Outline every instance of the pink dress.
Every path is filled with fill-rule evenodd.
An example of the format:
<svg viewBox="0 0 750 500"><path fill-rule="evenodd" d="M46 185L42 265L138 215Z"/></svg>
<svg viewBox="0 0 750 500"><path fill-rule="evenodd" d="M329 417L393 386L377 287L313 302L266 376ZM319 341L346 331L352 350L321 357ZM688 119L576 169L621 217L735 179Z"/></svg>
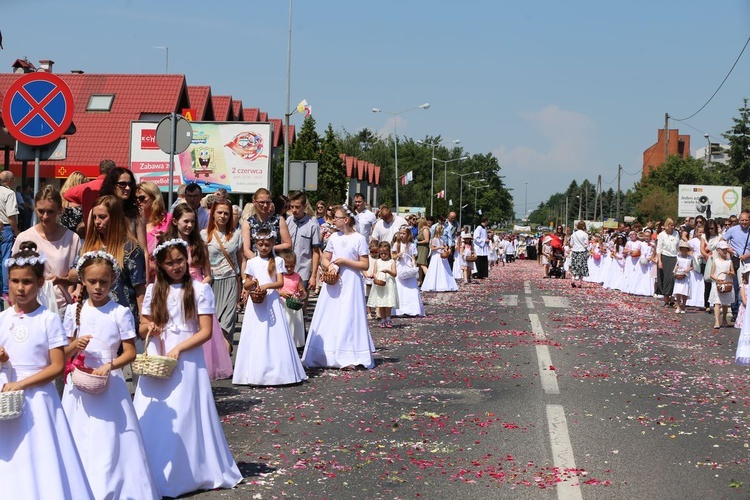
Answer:
<svg viewBox="0 0 750 500"><path fill-rule="evenodd" d="M218 322L216 314L213 314L213 322L212 335L210 339L202 345L208 373L211 380L216 380L225 379L231 377L233 373L232 361L228 351L222 330ZM189 273L194 280L201 281L205 278L202 271L199 267L190 265L189 269ZM188 250L188 260L192 261L189 248Z"/></svg>
<svg viewBox="0 0 750 500"><path fill-rule="evenodd" d="M286 305L285 299L282 299L283 310L285 310L290 332L297 348L304 347L305 343L304 309L296 310L289 309ZM295 273L284 273L284 285L281 289L286 292L293 293L298 291L301 278L299 274Z"/></svg>

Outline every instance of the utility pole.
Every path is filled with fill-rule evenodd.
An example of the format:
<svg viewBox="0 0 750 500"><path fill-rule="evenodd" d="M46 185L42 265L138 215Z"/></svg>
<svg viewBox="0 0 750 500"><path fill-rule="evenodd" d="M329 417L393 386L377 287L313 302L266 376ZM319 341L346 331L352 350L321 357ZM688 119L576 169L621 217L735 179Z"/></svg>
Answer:
<svg viewBox="0 0 750 500"><path fill-rule="evenodd" d="M620 186L621 166L622 165L618 164L617 183L616 214L616 218L618 223L621 222L620 217Z"/></svg>

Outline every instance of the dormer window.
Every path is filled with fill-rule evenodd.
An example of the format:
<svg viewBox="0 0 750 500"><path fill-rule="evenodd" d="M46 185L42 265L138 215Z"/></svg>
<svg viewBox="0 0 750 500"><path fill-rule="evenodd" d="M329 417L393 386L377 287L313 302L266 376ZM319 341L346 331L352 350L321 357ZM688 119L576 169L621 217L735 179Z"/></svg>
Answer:
<svg viewBox="0 0 750 500"><path fill-rule="evenodd" d="M86 111L105 111L107 112L111 111L112 106L115 95L113 94L94 94L91 95L87 106Z"/></svg>

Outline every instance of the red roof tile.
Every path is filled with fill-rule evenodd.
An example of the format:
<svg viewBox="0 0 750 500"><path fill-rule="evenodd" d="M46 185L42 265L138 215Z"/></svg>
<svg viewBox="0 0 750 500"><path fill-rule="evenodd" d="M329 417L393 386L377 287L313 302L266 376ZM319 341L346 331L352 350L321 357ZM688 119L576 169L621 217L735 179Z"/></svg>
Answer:
<svg viewBox="0 0 750 500"><path fill-rule="evenodd" d="M245 121L252 122L258 122L259 120L260 108L244 108L243 112Z"/></svg>
<svg viewBox="0 0 750 500"><path fill-rule="evenodd" d="M184 75L62 74L58 74L69 86L73 95L75 109L73 120L78 132L68 139L67 159L63 161L47 162L42 163L56 167L64 166L68 172L81 167L98 166L102 159L110 158L123 167L129 165L129 157L131 121L139 119L142 113L157 114L164 114L181 111L183 107L188 107L187 89ZM91 94L115 94L110 112L87 112L86 108ZM8 87L22 74L0 74L0 92L7 92Z"/></svg>
<svg viewBox="0 0 750 500"><path fill-rule="evenodd" d="M215 120L220 122L227 121L233 121L233 118L231 110L232 98L231 96L213 96L212 101L214 112Z"/></svg>
<svg viewBox="0 0 750 500"><path fill-rule="evenodd" d="M259 118L258 121L261 122L267 122L269 121L267 112L262 112L262 110L259 114Z"/></svg>
<svg viewBox="0 0 750 500"><path fill-rule="evenodd" d="M187 89L190 103L190 107L196 110L196 117L194 121L213 120L213 108L210 107L211 101L211 86L188 86ZM211 111L210 116L206 111Z"/></svg>
<svg viewBox="0 0 750 500"><path fill-rule="evenodd" d="M232 110L235 121L244 121L244 115L242 105L242 100L232 100Z"/></svg>

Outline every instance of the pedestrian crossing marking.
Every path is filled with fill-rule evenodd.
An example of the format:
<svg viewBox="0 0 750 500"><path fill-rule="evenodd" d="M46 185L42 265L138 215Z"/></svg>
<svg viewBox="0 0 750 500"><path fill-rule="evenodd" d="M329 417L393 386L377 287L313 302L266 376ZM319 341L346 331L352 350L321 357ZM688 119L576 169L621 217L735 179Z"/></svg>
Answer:
<svg viewBox="0 0 750 500"><path fill-rule="evenodd" d="M568 299L564 297L552 296L542 296L543 302L544 300L545 307L552 308L569 308L570 306Z"/></svg>
<svg viewBox="0 0 750 500"><path fill-rule="evenodd" d="M514 307L518 305L518 295L502 295L501 305L505 306Z"/></svg>

